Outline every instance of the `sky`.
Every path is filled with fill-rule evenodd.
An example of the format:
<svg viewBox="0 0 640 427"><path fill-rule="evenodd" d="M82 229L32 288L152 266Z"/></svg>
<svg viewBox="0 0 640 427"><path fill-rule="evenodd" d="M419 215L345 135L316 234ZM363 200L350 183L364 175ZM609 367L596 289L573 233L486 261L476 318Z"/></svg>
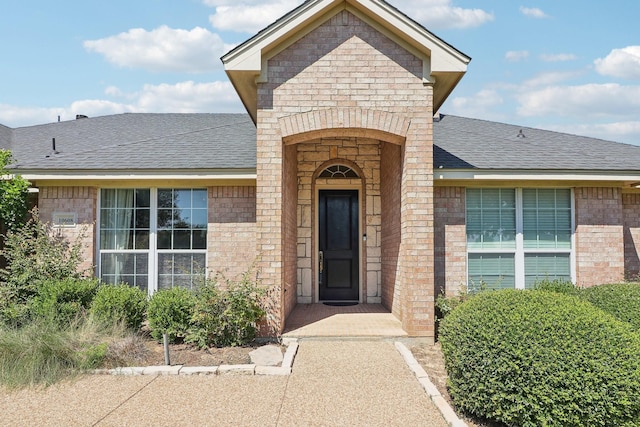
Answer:
<svg viewBox="0 0 640 427"><path fill-rule="evenodd" d="M13 128L74 119L76 114L98 116L128 112L241 112L245 110L225 74L219 57L303 2L299 0L98 0L72 1L33 0L5 2L0 15L0 124ZM442 107L441 113L534 127L640 145L640 30L636 22L640 14L640 2L629 0L594 1L582 0L388 0L440 38L472 58L467 73Z"/></svg>

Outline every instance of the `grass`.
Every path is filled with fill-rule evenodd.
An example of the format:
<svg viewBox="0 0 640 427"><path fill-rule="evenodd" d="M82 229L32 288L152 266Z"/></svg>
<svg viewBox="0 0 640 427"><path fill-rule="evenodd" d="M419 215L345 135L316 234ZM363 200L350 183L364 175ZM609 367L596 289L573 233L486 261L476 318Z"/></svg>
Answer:
<svg viewBox="0 0 640 427"><path fill-rule="evenodd" d="M71 379L85 371L100 366L110 359L120 360L123 356L116 343L126 340L136 341L123 325L103 325L87 317L82 317L70 324L63 326L44 321L35 321L20 328L0 326L0 384L9 389L18 389L27 387L48 386L66 379Z"/></svg>

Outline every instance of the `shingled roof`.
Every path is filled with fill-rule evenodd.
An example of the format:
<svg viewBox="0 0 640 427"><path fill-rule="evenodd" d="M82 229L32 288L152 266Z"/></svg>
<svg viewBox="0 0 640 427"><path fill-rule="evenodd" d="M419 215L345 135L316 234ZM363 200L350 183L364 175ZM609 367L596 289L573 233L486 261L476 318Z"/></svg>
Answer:
<svg viewBox="0 0 640 427"><path fill-rule="evenodd" d="M17 162L17 170L40 171L112 171L230 170L256 170L256 128L248 114L162 114L128 113L11 129L0 125L0 147L11 149ZM640 147L626 144L538 129L449 115L444 115L434 122L434 167L439 169L601 171L640 171ZM52 149L52 138L56 139L56 155Z"/></svg>
<svg viewBox="0 0 640 427"><path fill-rule="evenodd" d="M515 170L636 171L640 171L640 147L632 145L557 132L488 121L447 115L443 115L434 124L434 167L446 169L488 169Z"/></svg>
<svg viewBox="0 0 640 427"><path fill-rule="evenodd" d="M13 151L18 170L165 170L188 169L204 170L227 169L255 169L256 159L256 128L247 114L137 114L128 113L115 115L81 119L14 129L9 148ZM53 137L55 141L56 154L53 151Z"/></svg>

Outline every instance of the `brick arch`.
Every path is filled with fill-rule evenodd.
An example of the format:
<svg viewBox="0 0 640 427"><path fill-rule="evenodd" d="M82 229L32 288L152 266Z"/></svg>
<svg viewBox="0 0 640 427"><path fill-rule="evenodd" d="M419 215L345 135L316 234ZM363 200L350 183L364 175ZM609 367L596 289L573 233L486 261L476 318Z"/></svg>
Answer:
<svg viewBox="0 0 640 427"><path fill-rule="evenodd" d="M319 138L342 137L360 137L376 139L396 144L402 144L406 139L411 120L404 116L386 111L356 108L331 108L322 110L315 110L283 117L278 120L284 144L294 144Z"/></svg>

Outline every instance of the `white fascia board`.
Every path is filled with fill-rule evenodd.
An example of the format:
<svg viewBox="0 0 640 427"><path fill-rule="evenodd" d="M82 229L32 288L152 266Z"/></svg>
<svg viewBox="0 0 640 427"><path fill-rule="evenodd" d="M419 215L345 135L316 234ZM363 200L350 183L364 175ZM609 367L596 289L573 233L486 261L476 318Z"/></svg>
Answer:
<svg viewBox="0 0 640 427"><path fill-rule="evenodd" d="M288 19L277 22L264 29L262 34L259 33L254 37L245 42L235 51L231 51L222 57L225 69L229 71L251 71L260 72L262 64L262 52L265 47L270 45L290 32L295 28L314 16L323 12L327 7L331 7L340 2L339 0L327 2L326 0L306 1L292 12Z"/></svg>
<svg viewBox="0 0 640 427"><path fill-rule="evenodd" d="M543 170L450 170L434 169L434 180L474 180L495 181L499 180L503 181L508 180L531 180L540 181L544 180L567 181L640 181L640 171L589 171L561 170L557 171Z"/></svg>
<svg viewBox="0 0 640 427"><path fill-rule="evenodd" d="M231 180L235 179L244 180L255 180L257 175L255 171L245 170L241 171L173 171L169 172L163 171L151 171L147 172L133 171L71 171L39 172L35 171L31 172L21 172L21 176L27 180L31 181L40 180L73 180L77 181L88 180L189 180Z"/></svg>
<svg viewBox="0 0 640 427"><path fill-rule="evenodd" d="M412 20L408 19L387 3L376 0L354 0L353 3L359 3L381 18L385 20L417 43L427 48L431 53L431 72L466 72L470 58L464 54L429 32L423 27Z"/></svg>
<svg viewBox="0 0 640 427"><path fill-rule="evenodd" d="M324 0L316 0L303 3L288 19L273 24L265 29L263 34L259 34L246 42L244 46L240 46L237 51L233 51L224 56L222 60L226 71L253 71L259 74L264 63L263 50L268 47L277 45L279 40L287 37L295 28L298 33L296 37L292 38L290 43L294 42L308 31L300 31L299 27L303 27L329 11L343 1L339 0L328 1ZM371 16L376 16L405 35L405 38L414 40L412 44L422 46L430 51L431 61L431 72L465 72L470 58L430 33L413 21L408 19L386 3L375 0L347 0L344 7L348 9L354 8ZM280 46L278 52L286 46Z"/></svg>

